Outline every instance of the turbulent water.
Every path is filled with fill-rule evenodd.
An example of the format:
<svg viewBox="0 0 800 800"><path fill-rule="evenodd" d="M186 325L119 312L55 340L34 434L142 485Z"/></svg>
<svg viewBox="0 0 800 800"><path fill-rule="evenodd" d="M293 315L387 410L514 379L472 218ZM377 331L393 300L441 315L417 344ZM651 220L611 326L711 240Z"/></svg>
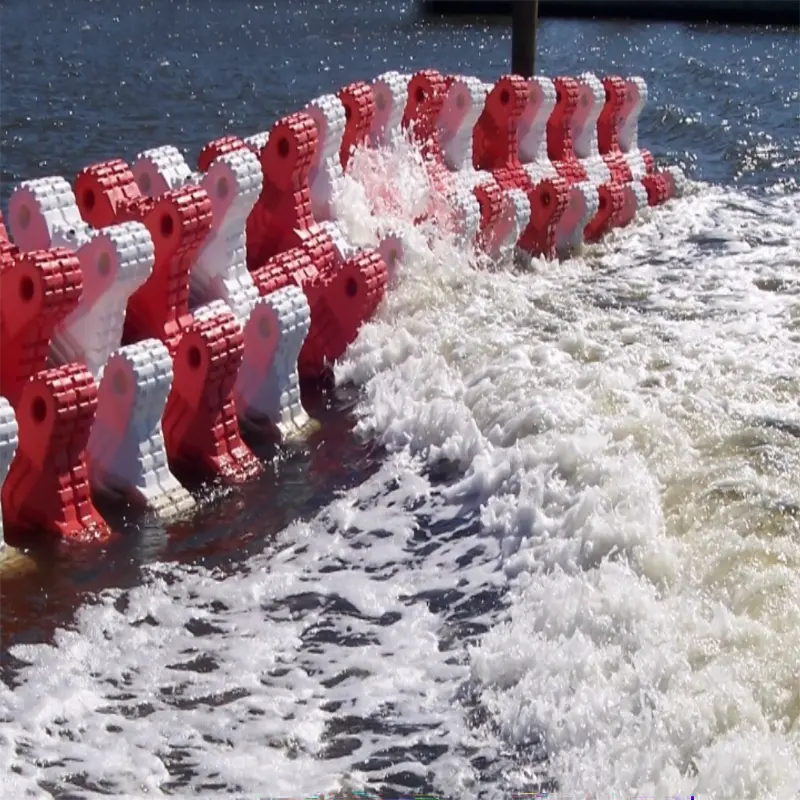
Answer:
<svg viewBox="0 0 800 800"><path fill-rule="evenodd" d="M336 371L348 411L330 411L321 437L274 466L276 484L224 497L193 526L130 533L134 546L108 570L96 559L47 567L31 579L5 578L3 586L3 681L0 685L0 760L7 797L307 796L346 787L396 795L428 792L459 800L558 789L567 797L797 798L800 774L800 50L795 32L546 21L540 33L540 69L548 74L620 69L645 75L652 91L641 135L660 160L683 164L694 179L689 196L652 211L569 262L487 265L440 233L408 226L426 191L418 161L408 148L356 161L340 210L353 239L367 243L388 225L404 228L408 248L388 299ZM502 71L508 52L508 30L491 24L433 25L416 22L405 4L296 4L292 12L237 3L175 4L184 26L160 24L150 3L141 9L86 2L53 6L42 33L10 38L31 14L26 3L3 8L3 176L6 180L58 171L70 175L85 162L179 139L194 149L224 128L246 134L269 125L262 108L278 114L344 82L392 67L472 71L487 78ZM363 189L387 174L397 186L402 218L369 217ZM117 59L140 78L110 94ZM124 44L111 54L104 32L113 26ZM190 68L196 52L212 54L198 75ZM263 82L256 60L270 58Z"/></svg>

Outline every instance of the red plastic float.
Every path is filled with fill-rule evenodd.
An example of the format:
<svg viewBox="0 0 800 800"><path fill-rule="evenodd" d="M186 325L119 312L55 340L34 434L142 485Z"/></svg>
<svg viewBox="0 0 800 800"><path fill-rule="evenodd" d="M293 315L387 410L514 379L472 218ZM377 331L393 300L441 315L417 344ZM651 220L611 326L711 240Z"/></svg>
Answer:
<svg viewBox="0 0 800 800"><path fill-rule="evenodd" d="M352 83L341 89L338 96L345 108L346 124L340 152L340 157L343 169L347 170L350 159L356 148L363 146L367 143L376 112L375 100L371 86L362 81Z"/></svg>
<svg viewBox="0 0 800 800"><path fill-rule="evenodd" d="M28 534L42 532L71 540L105 539L111 531L92 503L86 460L86 447L97 406L97 387L88 369L82 363L47 369L47 358L54 329L77 305L83 287L79 260L70 251L58 248L21 254L5 245L0 260L0 391L13 405L19 430L19 445L2 488L2 507L8 542L22 544Z"/></svg>

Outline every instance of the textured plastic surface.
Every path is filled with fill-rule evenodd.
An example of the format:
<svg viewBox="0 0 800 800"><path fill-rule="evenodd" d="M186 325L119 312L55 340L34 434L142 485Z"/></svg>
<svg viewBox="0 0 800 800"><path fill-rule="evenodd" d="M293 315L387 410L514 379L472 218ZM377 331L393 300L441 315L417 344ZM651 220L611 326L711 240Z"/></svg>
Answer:
<svg viewBox="0 0 800 800"><path fill-rule="evenodd" d="M381 74L375 78L371 86L375 104L375 111L370 128L369 141L374 146L388 146L394 144L402 135L401 124L406 106L410 76L394 71L390 71Z"/></svg>
<svg viewBox="0 0 800 800"><path fill-rule="evenodd" d="M12 233L22 250L47 248L61 245L75 254L80 264L83 288L77 307L55 328L50 347L55 363L62 364L73 360L85 363L94 376L98 376L113 350L119 347L128 298L149 277L154 261L154 247L149 231L140 222L128 222L97 231L82 221L73 190L62 177L48 177L25 182L15 190L10 201Z"/></svg>
<svg viewBox="0 0 800 800"><path fill-rule="evenodd" d="M476 125L473 140L473 162L476 168L490 171L494 178L506 192L520 190L527 199L529 207L528 217L519 239L519 248L526 252L551 258L557 254L558 229L569 203L569 189L566 181L553 172L549 177L536 176L535 180L522 164L519 153L519 128L531 98L531 83L517 76L504 76L492 88Z"/></svg>
<svg viewBox="0 0 800 800"><path fill-rule="evenodd" d="M174 378L162 421L169 460L203 476L221 478L231 483L245 480L261 471L261 465L241 439L233 398L233 387L243 354L242 328L224 301L215 301L199 320L189 309L190 268L212 225L212 205L206 190L190 184L153 198L143 196L128 165L118 160L94 165L83 170L76 179L76 193L83 218L102 226L132 219L144 223L151 235L155 249L155 263L149 279L129 298L123 341L129 345L151 337L164 343L172 356Z"/></svg>
<svg viewBox="0 0 800 800"><path fill-rule="evenodd" d="M265 185L247 223L248 265L262 297L293 283L305 291L311 311L311 325L299 357L298 367L301 377L311 379L320 378L354 339L361 325L371 317L383 296L388 280L387 269L379 253L371 251L354 254L344 237L335 241L331 235L332 226L321 226L314 219L311 206L309 178L319 140L316 124L307 112L299 112L277 122L269 133L251 137L242 143L258 153ZM340 272L349 276L345 281L351 294L340 292ZM230 142L225 147L237 147Z"/></svg>
<svg viewBox="0 0 800 800"><path fill-rule="evenodd" d="M38 372L23 387L15 407L19 432L18 448L2 487L2 506L7 541L16 546L24 544L28 536L42 533L77 542L104 540L111 532L92 502L86 460L86 445L97 407L97 385L84 365L73 364Z"/></svg>
<svg viewBox="0 0 800 800"><path fill-rule="evenodd" d="M2 487L7 475L12 461L16 453L18 445L18 426L13 408L5 397L0 396L0 487ZM0 550L5 546L3 522L3 516L0 512Z"/></svg>
<svg viewBox="0 0 800 800"><path fill-rule="evenodd" d="M244 329L245 357L235 385L235 394L237 411L246 424L253 425L260 429L271 426L279 440L288 437L303 429L309 423L309 416L301 403L298 363L299 354L305 342L311 323L310 307L302 289L294 284L266 294L259 302Z"/></svg>
<svg viewBox="0 0 800 800"><path fill-rule="evenodd" d="M309 180L319 138L314 120L305 112L297 112L276 122L270 132L249 137L245 142L257 154L262 168L263 189L247 223L247 263L251 270L262 266L270 257L303 243L301 234L312 229L315 223L313 218Z"/></svg>
<svg viewBox="0 0 800 800"><path fill-rule="evenodd" d="M160 341L150 339L116 349L106 365L99 388L97 417L92 427L88 443L89 473L93 488L113 497L120 496L135 505L145 507L164 517L170 517L192 508L196 502L170 471L161 420L173 382L172 360L166 347Z"/></svg>
<svg viewBox="0 0 800 800"><path fill-rule="evenodd" d="M320 269L318 265L323 260L308 253L314 247L298 247L274 257L263 267L253 274L260 291L266 296L288 286L298 286L305 292L310 309L310 327L298 359L298 366L301 379L317 379L324 375L335 360L341 357L349 345L356 337L361 326L373 316L383 297L389 278L387 266L377 252L362 253L340 264L333 256L329 237L323 232L319 237L320 244L331 250L331 256Z"/></svg>
<svg viewBox="0 0 800 800"><path fill-rule="evenodd" d="M150 275L155 256L152 238L146 226L139 222L126 222L97 231L82 222L71 187L61 178L46 178L28 182L14 195L15 227L22 226L19 239L27 244L49 237L76 244L83 280L83 291L76 308L55 328L51 340L50 356L55 364L84 363L99 383L97 414L91 429L87 451L90 484L95 492L119 496L166 516L192 508L194 501L168 469L161 420L172 383L172 364L165 347L154 338L120 349L128 299Z"/></svg>
<svg viewBox="0 0 800 800"><path fill-rule="evenodd" d="M87 475L85 447L97 406L97 386L85 365L74 363L53 369L46 368L54 328L78 305L83 287L78 259L68 249L58 248L21 253L14 248L4 248L0 262L0 391L11 403L16 414L19 436L17 452L2 487L2 504L5 523L14 534L13 544L23 543L26 534L43 532L75 540L105 538L110 531L92 503Z"/></svg>
<svg viewBox="0 0 800 800"><path fill-rule="evenodd" d="M597 241L619 222L619 218L624 205L624 191L620 183L612 180L600 182L586 171L585 165L576 156L573 138L575 128L573 118L579 110L581 99L581 84L577 79L570 77L559 77L554 80L556 92L556 105L547 123L547 136L548 154L558 174L571 185L588 183L596 188L598 195L596 211L584 229L584 239L588 242ZM583 102L587 105L591 103L591 90L583 94Z"/></svg>
<svg viewBox="0 0 800 800"><path fill-rule="evenodd" d="M547 141L547 124L556 104L556 89L552 79L542 76L534 76L528 83L529 93L518 126L518 153L524 170L535 184L544 179L558 178L558 174L548 154ZM567 255L580 247L584 240L584 230L596 213L599 205L599 194L589 181L569 184L568 195L565 209L555 226L554 245L556 252L561 255Z"/></svg>
<svg viewBox="0 0 800 800"><path fill-rule="evenodd" d="M473 167L473 138L475 126L482 112L486 96L484 84L476 78L464 76L454 76L449 80L443 105L437 121L437 134L444 162L448 169L455 171L471 171Z"/></svg>
<svg viewBox="0 0 800 800"><path fill-rule="evenodd" d="M320 222L333 219L335 215L333 208L334 201L342 191L343 171L340 152L342 147L346 121L344 105L336 95L329 94L317 98L309 103L304 110L312 119L316 127L318 138L309 173L309 186L312 214L316 222Z"/></svg>
<svg viewBox="0 0 800 800"><path fill-rule="evenodd" d="M646 208L648 204L646 191L644 186L631 171L622 159L614 162L604 159L599 152L598 141L598 119L605 105L606 93L603 83L591 73L585 73L578 77L578 107L572 118L572 138L575 155L580 162L592 184L615 183L621 186L623 193L623 204L613 223L619 226L628 225L634 218L636 214Z"/></svg>
<svg viewBox="0 0 800 800"><path fill-rule="evenodd" d="M376 111L375 99L372 87L362 81L357 81L342 88L337 96L344 106L346 122L340 152L340 158L343 169L347 169L351 157L355 150L368 142Z"/></svg>

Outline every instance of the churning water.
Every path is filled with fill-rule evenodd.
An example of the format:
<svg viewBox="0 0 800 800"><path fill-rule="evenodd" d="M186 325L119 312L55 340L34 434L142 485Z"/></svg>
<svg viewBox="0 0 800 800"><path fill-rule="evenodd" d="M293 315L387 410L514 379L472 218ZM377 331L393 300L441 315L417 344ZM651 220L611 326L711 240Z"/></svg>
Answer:
<svg viewBox="0 0 800 800"><path fill-rule="evenodd" d="M392 293L338 368L338 396L322 411L324 430L304 446L275 456L270 477L241 491L212 496L198 518L165 529L123 518L124 540L101 554L49 554L33 573L5 575L2 586L3 682L0 686L0 767L7 797L304 796L346 786L398 795L426 791L461 800L556 788L566 793L790 800L800 788L800 45L794 30L546 21L539 34L542 73L642 73L651 88L640 136L660 160L682 164L694 180L689 196L656 210L569 262L487 266L438 232L407 229L408 250ZM12 0L2 9L2 198L16 180L59 172L71 178L85 163L172 142L196 151L215 134L256 132L314 96L390 68L471 72L491 80L507 66L508 29L494 24L422 24L407 3L89 2L34 4ZM409 220L426 189L417 158L405 147L377 159L359 155L341 207L352 237L368 243L389 220L366 212L363 187L389 174Z"/></svg>

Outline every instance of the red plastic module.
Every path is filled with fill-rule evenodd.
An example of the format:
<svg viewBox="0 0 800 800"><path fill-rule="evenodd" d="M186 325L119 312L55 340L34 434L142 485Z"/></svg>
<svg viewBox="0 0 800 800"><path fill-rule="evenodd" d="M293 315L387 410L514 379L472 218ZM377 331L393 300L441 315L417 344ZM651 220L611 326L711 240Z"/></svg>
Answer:
<svg viewBox="0 0 800 800"><path fill-rule="evenodd" d="M40 250L22 254L6 248L0 260L0 392L8 398L14 408L19 428L19 444L2 489L3 514L11 544L21 543L27 533L41 532L72 540L105 539L111 531L91 501L85 450L97 405L97 387L87 368L81 364L70 364L54 369L46 369L52 334L55 328L77 305L82 289L80 264L76 256L66 249Z"/></svg>
<svg viewBox="0 0 800 800"><path fill-rule="evenodd" d="M337 94L345 109L346 124L340 151L340 158L343 169L347 170L350 159L355 149L366 144L376 111L374 96L371 85L359 80L344 87Z"/></svg>

